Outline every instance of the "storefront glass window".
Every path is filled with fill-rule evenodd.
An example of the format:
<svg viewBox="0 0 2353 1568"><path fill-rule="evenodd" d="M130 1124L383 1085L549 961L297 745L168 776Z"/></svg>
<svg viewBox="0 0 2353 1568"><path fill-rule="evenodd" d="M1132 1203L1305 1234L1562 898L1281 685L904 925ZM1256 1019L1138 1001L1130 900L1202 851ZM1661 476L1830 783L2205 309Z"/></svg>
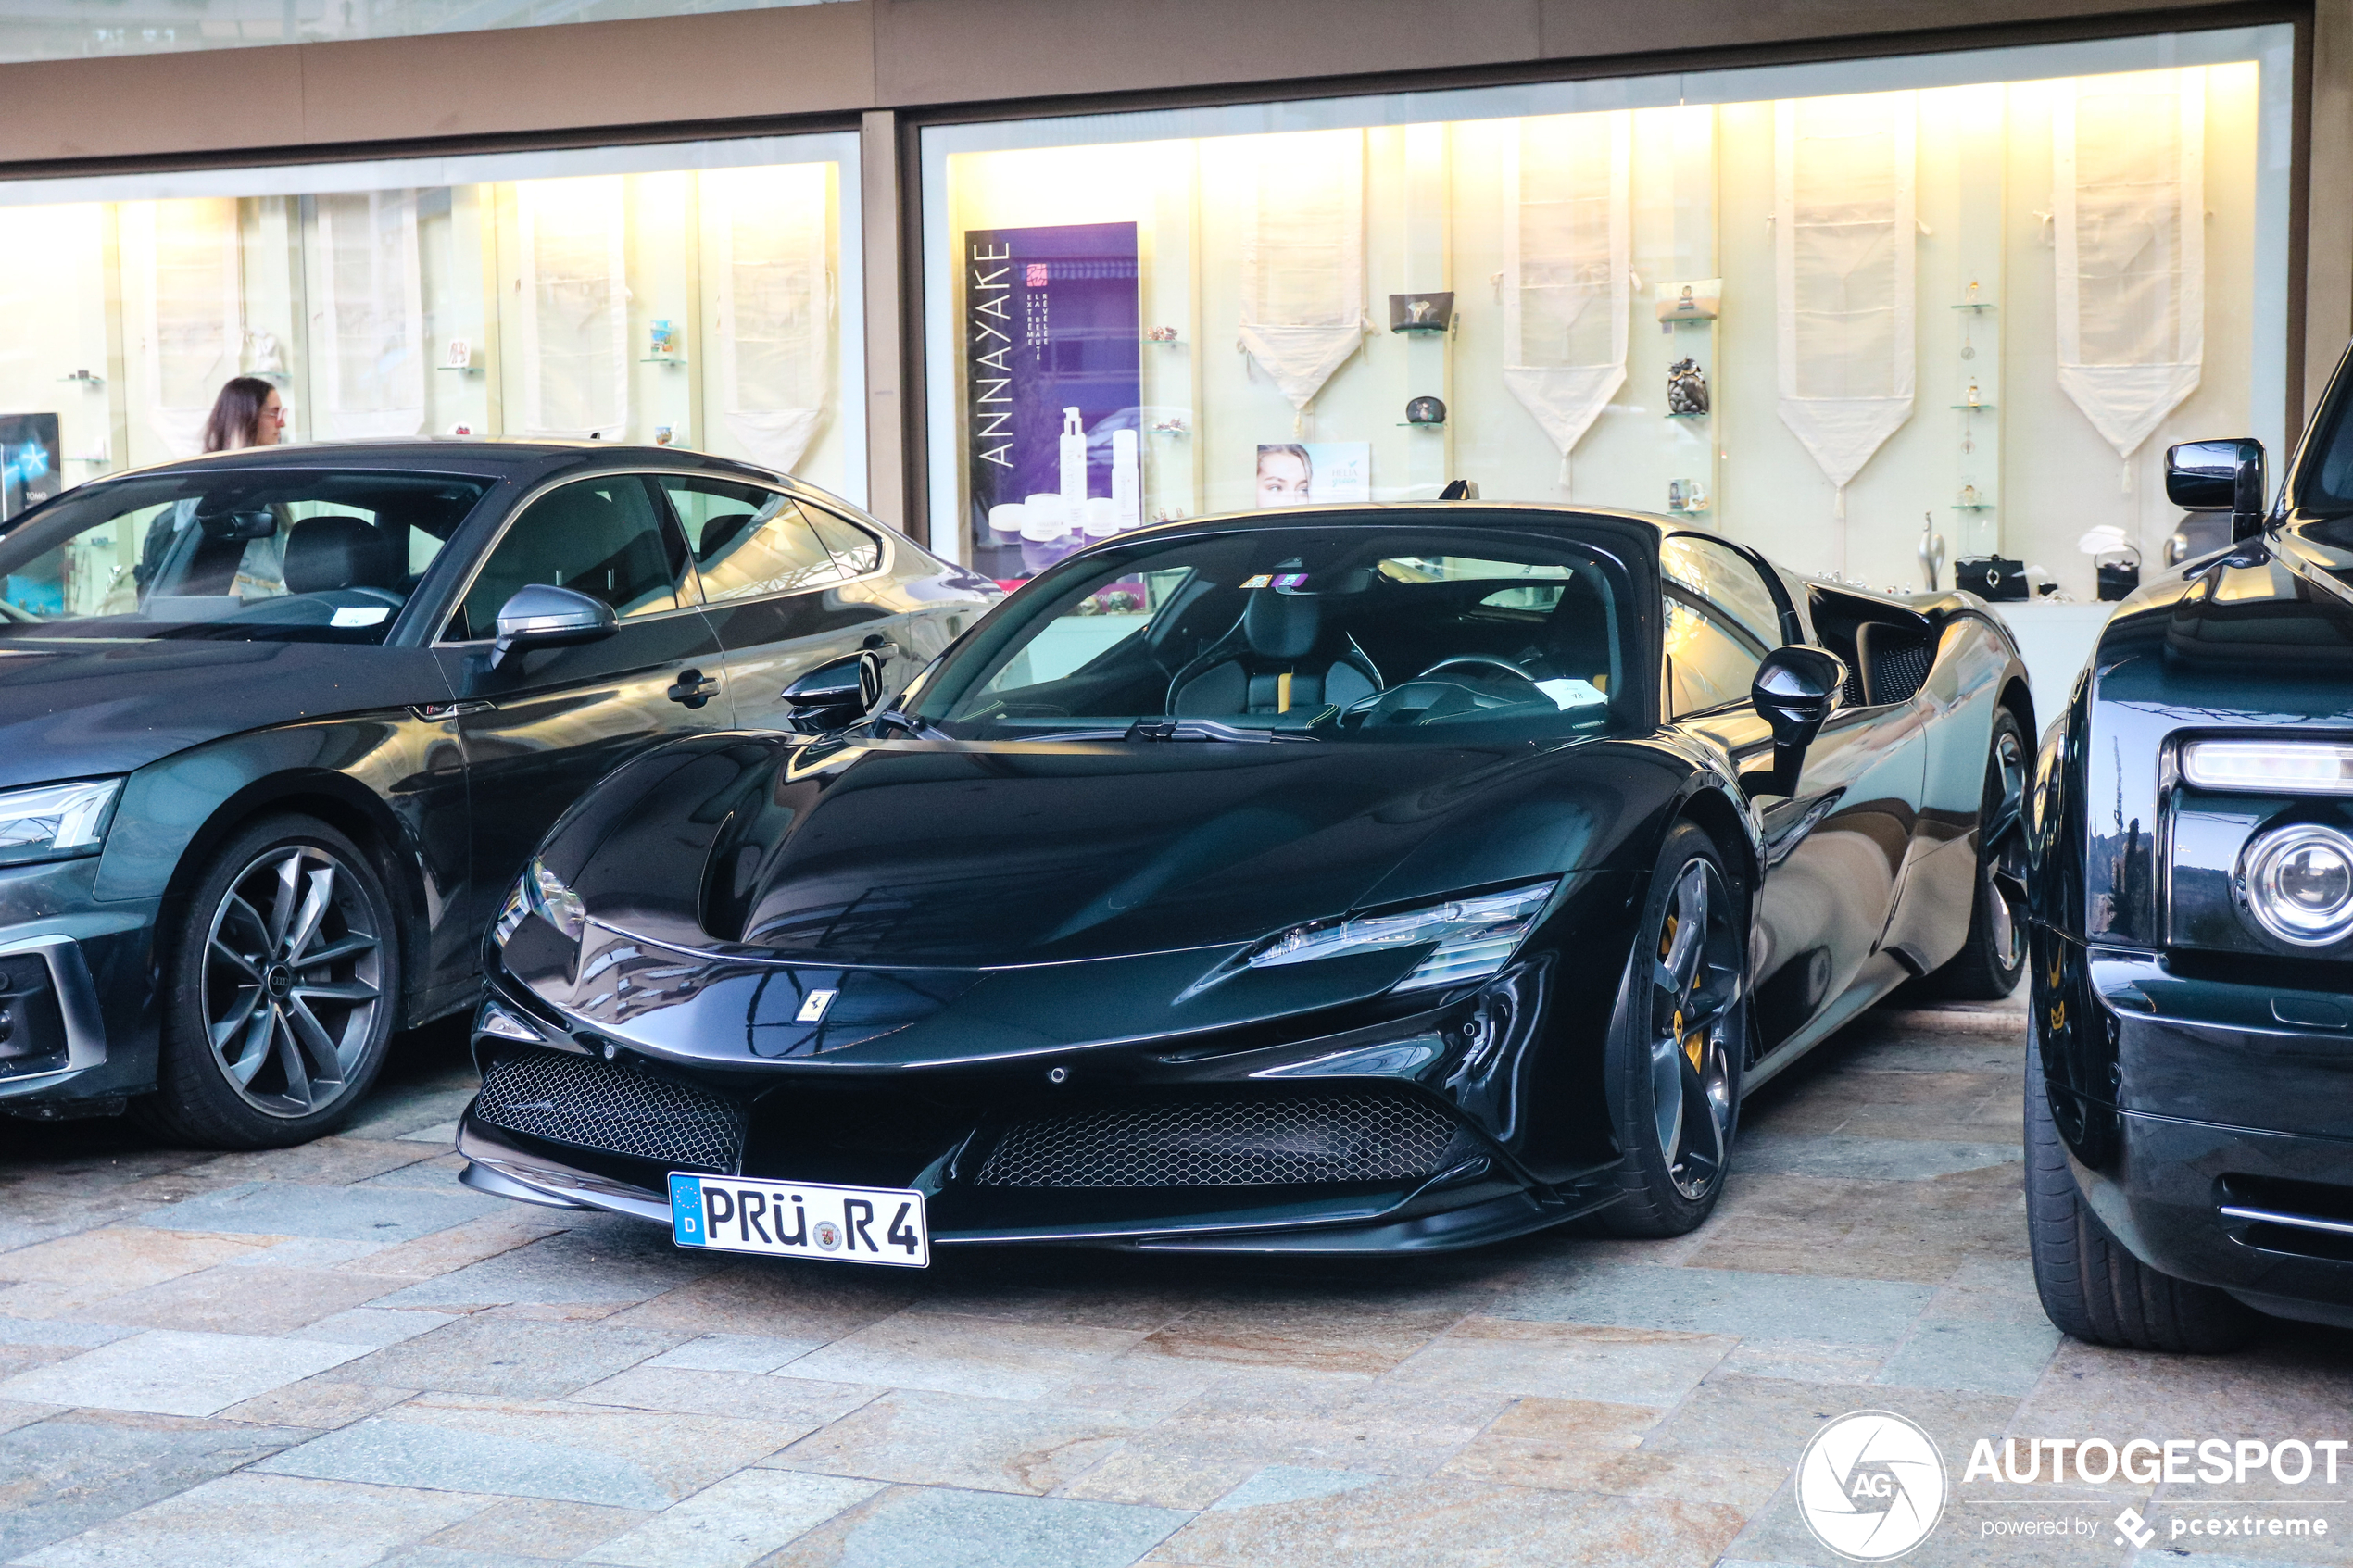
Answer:
<svg viewBox="0 0 2353 1568"><path fill-rule="evenodd" d="M2152 561L2182 517L2164 503L2158 466L2171 441L2248 430L2277 446L2285 426L2291 32L2273 27L1751 70L933 128L923 135L932 543L1006 582L1028 577L1084 543L1160 520L1262 506L1431 498L1452 479L1473 480L1485 498L1589 504L1663 513L1762 548L1792 567L1917 591L1924 546L1942 541L1944 586L1963 557L2020 557L2084 600L2094 596L2086 533L2104 526Z"/></svg>
<svg viewBox="0 0 2353 1568"><path fill-rule="evenodd" d="M224 383L251 375L277 389L287 441L446 434L544 436L688 446L761 463L862 500L864 468L854 134L0 185L0 446L6 453L0 521L82 480L204 450L207 418Z"/></svg>

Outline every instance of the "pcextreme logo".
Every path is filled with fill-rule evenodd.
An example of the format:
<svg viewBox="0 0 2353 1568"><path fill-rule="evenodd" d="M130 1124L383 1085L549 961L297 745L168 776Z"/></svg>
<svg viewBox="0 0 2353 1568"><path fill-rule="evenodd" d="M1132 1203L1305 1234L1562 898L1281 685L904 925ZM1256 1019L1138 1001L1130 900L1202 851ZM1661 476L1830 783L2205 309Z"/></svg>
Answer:
<svg viewBox="0 0 2353 1568"><path fill-rule="evenodd" d="M1801 1516L1816 1538L1831 1552L1856 1562L1883 1562L1904 1555L1926 1538L1942 1515L1948 1495L1947 1473L1940 1451L1923 1429L1905 1418L1885 1411L1856 1411L1831 1421L1811 1438L1798 1463L1795 1490Z"/></svg>

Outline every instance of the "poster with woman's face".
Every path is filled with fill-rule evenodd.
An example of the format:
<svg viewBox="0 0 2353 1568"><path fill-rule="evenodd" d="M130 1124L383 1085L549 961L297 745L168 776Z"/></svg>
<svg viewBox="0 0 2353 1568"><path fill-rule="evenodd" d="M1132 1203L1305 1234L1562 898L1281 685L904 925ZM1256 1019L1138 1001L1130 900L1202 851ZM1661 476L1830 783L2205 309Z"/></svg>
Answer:
<svg viewBox="0 0 2353 1568"><path fill-rule="evenodd" d="M1370 443L1363 442L1261 444L1256 449L1256 506L1262 508L1320 503L1369 501Z"/></svg>

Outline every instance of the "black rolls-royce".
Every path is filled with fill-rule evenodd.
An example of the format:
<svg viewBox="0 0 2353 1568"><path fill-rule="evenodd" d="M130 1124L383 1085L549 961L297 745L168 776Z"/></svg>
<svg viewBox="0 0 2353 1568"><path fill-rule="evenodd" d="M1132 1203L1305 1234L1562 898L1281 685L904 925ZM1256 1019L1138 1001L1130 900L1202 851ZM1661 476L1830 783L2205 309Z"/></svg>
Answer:
<svg viewBox="0 0 2353 1568"><path fill-rule="evenodd" d="M2036 1281L2048 1316L2068 1334L2097 1343L2175 1351L2226 1350L2245 1338L2263 1313L2353 1325L2353 374L2344 366L2268 510L2263 450L2255 441L2195 442L2168 453L2168 494L2178 506L2232 516L2230 546L2161 573L2120 606L2040 753L2031 800L2032 1044L2026 1085L2031 1238Z"/></svg>

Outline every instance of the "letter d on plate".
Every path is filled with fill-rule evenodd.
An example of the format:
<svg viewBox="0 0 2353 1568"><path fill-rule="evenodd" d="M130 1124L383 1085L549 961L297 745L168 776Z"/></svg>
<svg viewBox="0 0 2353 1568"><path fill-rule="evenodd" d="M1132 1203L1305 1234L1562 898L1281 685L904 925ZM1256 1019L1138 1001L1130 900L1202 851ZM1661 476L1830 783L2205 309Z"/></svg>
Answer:
<svg viewBox="0 0 2353 1568"><path fill-rule="evenodd" d="M674 1241L681 1246L701 1246L706 1244L700 1179L696 1176L673 1173L670 1177Z"/></svg>

